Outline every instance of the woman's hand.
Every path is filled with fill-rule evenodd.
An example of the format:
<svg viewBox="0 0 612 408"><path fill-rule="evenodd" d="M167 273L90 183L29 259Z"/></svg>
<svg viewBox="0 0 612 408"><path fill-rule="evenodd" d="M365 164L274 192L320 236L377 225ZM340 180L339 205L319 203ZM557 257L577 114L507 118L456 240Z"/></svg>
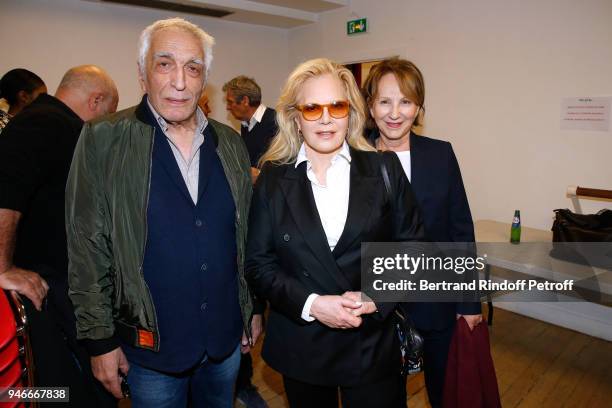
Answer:
<svg viewBox="0 0 612 408"><path fill-rule="evenodd" d="M353 301L363 306L350 310L350 313L356 316L360 316L364 314L371 314L376 312L377 308L374 302L370 300L371 299L361 292L350 292L346 291L342 296L342 297Z"/></svg>
<svg viewBox="0 0 612 408"><path fill-rule="evenodd" d="M333 295L326 295L324 296L318 296L311 305L310 315L322 323L329 327L346 329L360 327L362 320L358 315L354 315L352 312L363 307L361 303L341 296Z"/></svg>
<svg viewBox="0 0 612 408"><path fill-rule="evenodd" d="M472 331L477 325L483 321L483 319L482 314L474 315L465 315L457 314L456 317L457 320L462 317L465 319L469 327L470 331Z"/></svg>

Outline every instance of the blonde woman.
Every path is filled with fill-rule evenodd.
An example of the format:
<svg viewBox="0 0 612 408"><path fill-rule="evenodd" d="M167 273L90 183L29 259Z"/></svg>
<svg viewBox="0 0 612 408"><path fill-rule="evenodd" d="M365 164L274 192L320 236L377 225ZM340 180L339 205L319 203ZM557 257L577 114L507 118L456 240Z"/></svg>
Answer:
<svg viewBox="0 0 612 408"><path fill-rule="evenodd" d="M325 59L315 59L299 65L288 78L277 106L278 133L261 160L263 167L255 188L251 210L247 251L247 278L258 295L269 300L271 309L262 356L270 366L283 374L285 389L291 407L338 407L338 389L344 407L399 407L401 401L403 382L399 375L399 348L390 315L395 305L360 301L360 242L422 240L423 230L411 188L395 154L377 154L362 137L365 118L364 103L351 73L345 68ZM380 170L381 159L386 161L396 203L389 204Z"/></svg>

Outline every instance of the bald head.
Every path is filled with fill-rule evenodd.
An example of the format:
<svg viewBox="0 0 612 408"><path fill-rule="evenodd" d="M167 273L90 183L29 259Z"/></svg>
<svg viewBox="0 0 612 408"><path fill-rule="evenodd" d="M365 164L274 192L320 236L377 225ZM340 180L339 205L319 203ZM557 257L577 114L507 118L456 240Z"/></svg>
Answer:
<svg viewBox="0 0 612 408"><path fill-rule="evenodd" d="M89 121L105 114L115 112L118 102L118 93L114 82L106 71L94 65L83 65L69 69L63 77L58 88L55 96L67 105L80 117L85 121Z"/></svg>

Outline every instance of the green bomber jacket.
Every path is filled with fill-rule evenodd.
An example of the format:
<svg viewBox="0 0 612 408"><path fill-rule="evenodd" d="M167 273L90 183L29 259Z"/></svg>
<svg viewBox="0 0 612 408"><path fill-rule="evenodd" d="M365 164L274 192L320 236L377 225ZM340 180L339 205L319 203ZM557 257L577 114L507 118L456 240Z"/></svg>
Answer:
<svg viewBox="0 0 612 408"><path fill-rule="evenodd" d="M74 306L77 324L77 338L82 339L92 355L103 354L117 347L119 339L135 346L159 351L159 336L154 305L142 271L147 232L147 209L155 128L147 124L146 97L139 105L85 124L76 147L66 187L66 220L69 266L68 274L69 294ZM215 144L234 200L236 211L235 219L239 282L239 299L245 330L250 337L250 321L253 311L253 301L244 274L244 264L248 217L252 191L248 153L241 136L227 125L208 119L216 134Z"/></svg>

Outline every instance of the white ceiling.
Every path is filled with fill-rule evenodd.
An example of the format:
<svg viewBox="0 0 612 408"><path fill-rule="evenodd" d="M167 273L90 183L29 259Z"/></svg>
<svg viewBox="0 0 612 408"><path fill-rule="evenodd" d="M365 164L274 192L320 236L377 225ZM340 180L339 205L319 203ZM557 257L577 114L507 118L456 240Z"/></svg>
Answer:
<svg viewBox="0 0 612 408"><path fill-rule="evenodd" d="M219 19L282 28L291 28L318 22L319 13L347 6L350 0L148 0L84 0L89 1L116 3L121 3L135 7L151 7L190 13L187 9L179 9L185 7L191 8L193 14L198 14L193 8L203 8L232 13Z"/></svg>
<svg viewBox="0 0 612 408"><path fill-rule="evenodd" d="M317 13L331 10L348 5L348 0L337 0L333 1L317 0L252 0L253 2L273 5L297 9L305 11Z"/></svg>

